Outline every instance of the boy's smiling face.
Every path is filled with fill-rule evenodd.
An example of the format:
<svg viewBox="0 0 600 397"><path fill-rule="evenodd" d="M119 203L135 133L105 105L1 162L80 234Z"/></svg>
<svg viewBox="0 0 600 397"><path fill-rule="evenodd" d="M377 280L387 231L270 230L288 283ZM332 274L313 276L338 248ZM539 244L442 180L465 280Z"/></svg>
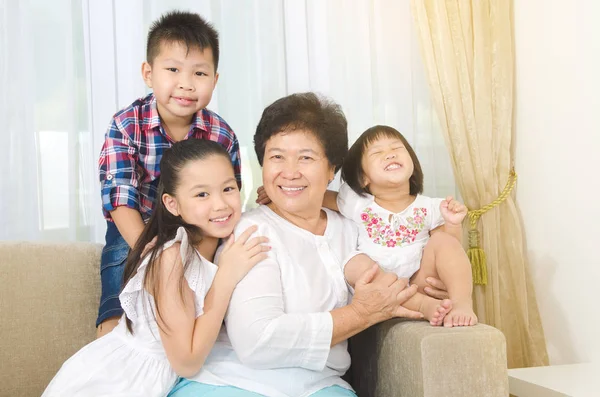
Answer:
<svg viewBox="0 0 600 397"><path fill-rule="evenodd" d="M218 79L218 74L215 70L212 48L205 48L202 52L199 48L193 47L187 48L184 43L172 42L163 42L159 53L150 64L146 61L142 66L142 75L147 85L152 89L157 100L158 111L163 121L167 123L179 124L184 123L190 124L193 116L200 110L205 108L210 101Z"/></svg>

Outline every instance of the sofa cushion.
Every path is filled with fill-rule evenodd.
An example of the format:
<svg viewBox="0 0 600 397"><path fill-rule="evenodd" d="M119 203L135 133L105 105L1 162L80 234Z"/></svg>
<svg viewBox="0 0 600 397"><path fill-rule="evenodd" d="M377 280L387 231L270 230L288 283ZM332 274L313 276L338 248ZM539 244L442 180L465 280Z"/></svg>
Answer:
<svg viewBox="0 0 600 397"><path fill-rule="evenodd" d="M95 322L100 294L99 261L102 246L88 243L68 243L0 242L0 356L0 395L39 396L65 360L95 338Z"/></svg>

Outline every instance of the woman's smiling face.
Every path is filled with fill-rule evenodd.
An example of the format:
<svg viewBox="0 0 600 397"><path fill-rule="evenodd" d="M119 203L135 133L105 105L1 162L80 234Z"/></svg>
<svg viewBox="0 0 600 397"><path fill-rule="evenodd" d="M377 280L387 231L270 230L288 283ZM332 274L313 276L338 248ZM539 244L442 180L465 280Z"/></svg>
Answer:
<svg viewBox="0 0 600 397"><path fill-rule="evenodd" d="M297 131L282 132L273 136L266 142L263 163L263 184L266 192L273 204L281 211L303 217L312 217L318 215L321 208L325 192L329 183L334 178L334 167L330 164L323 147L319 140L310 131L296 130Z"/></svg>

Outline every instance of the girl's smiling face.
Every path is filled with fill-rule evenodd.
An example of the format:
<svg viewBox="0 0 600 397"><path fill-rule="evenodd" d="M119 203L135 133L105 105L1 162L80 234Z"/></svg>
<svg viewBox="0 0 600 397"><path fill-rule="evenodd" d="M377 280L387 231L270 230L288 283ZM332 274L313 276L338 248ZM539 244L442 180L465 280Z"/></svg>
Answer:
<svg viewBox="0 0 600 397"><path fill-rule="evenodd" d="M218 238L226 238L230 236L241 215L241 202L239 189L235 177L233 167L229 158L222 155L212 155L204 159L188 162L180 171L179 183L174 196L165 193L162 198L166 208L175 216L180 216L186 223L194 225L200 228L204 236Z"/></svg>
<svg viewBox="0 0 600 397"><path fill-rule="evenodd" d="M382 136L374 142L368 145L362 157L362 166L364 174L363 186L366 186L372 192L384 188L403 186L409 187L409 182L414 170L414 165L410 155L405 145L400 139L391 137Z"/></svg>

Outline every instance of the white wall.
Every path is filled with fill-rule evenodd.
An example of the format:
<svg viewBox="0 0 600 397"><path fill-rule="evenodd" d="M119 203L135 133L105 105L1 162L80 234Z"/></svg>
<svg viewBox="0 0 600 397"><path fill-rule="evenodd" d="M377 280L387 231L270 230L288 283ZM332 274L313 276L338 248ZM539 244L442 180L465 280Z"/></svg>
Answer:
<svg viewBox="0 0 600 397"><path fill-rule="evenodd" d="M591 0L514 0L516 64L515 146L517 171L519 175L517 198L523 217L530 263L545 331L551 364L600 361L600 237L600 87L600 2Z"/></svg>

